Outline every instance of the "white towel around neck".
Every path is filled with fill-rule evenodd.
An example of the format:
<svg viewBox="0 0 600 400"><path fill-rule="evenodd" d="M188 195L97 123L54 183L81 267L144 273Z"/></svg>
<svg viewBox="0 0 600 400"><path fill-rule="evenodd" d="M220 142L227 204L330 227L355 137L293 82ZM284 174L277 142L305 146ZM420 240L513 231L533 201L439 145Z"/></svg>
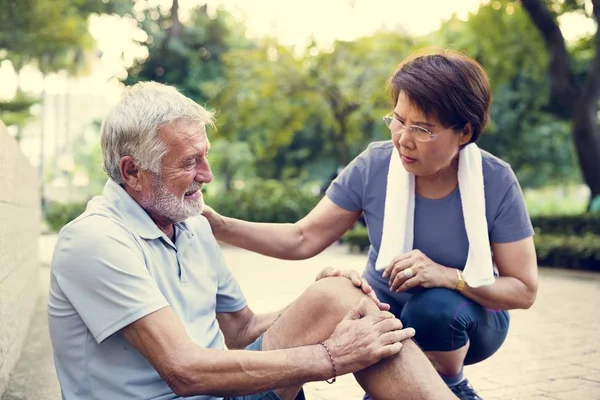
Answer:
<svg viewBox="0 0 600 400"><path fill-rule="evenodd" d="M486 218L484 189L481 152L474 142L464 147L459 154L458 181L462 207L469 246L467 261L463 273L466 282L471 288L493 284L495 280ZM388 174L383 226L381 244L375 268L382 272L394 257L412 250L413 246L415 195L415 176L407 172L402 165L398 151L394 148L390 161Z"/></svg>

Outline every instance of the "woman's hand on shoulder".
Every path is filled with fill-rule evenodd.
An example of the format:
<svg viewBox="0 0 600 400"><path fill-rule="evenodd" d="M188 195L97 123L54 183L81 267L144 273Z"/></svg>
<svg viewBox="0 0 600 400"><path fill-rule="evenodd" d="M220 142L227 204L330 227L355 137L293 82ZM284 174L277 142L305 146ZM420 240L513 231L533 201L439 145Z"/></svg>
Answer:
<svg viewBox="0 0 600 400"><path fill-rule="evenodd" d="M426 288L443 287L452 289L456 286L457 276L453 268L443 266L434 262L427 256L419 250L414 250L395 257L385 269L382 276L389 279L390 292L403 292L414 287L419 286Z"/></svg>
<svg viewBox="0 0 600 400"><path fill-rule="evenodd" d="M208 221L211 227L213 233L218 239L218 235L224 231L225 227L225 222L223 217L211 207L205 204L203 209L202 214Z"/></svg>

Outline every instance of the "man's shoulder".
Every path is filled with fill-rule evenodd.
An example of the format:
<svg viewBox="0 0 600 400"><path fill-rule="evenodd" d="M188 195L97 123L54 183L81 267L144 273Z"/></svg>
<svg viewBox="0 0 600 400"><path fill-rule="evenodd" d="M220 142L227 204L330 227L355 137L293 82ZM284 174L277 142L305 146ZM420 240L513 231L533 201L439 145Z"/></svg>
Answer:
<svg viewBox="0 0 600 400"><path fill-rule="evenodd" d="M134 248L138 248L134 233L122 217L107 207L89 204L87 209L80 215L64 226L60 231L57 239L56 250L70 250L66 253L73 254L81 254L81 252L97 252L108 251L111 244L117 243Z"/></svg>
<svg viewBox="0 0 600 400"><path fill-rule="evenodd" d="M80 215L64 226L59 233L59 237L70 234L79 237L77 238L94 237L98 235L105 235L111 233L115 233L130 234L130 230L122 217L105 205L96 203L92 204L98 199L92 199L88 205L87 209Z"/></svg>

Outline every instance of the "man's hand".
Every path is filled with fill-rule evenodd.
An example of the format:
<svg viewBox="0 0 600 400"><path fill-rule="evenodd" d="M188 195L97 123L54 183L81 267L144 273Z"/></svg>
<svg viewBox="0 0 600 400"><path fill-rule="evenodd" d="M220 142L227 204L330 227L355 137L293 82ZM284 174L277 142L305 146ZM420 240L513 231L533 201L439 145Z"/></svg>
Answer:
<svg viewBox="0 0 600 400"><path fill-rule="evenodd" d="M369 311L369 300L363 298L356 307L349 311L345 317L336 327L333 333L325 342L335 363L337 375L341 375L358 371L368 367L387 357L397 354L402 348L401 342L414 336L415 332L412 328L402 329L402 322L389 312L385 311Z"/></svg>
<svg viewBox="0 0 600 400"><path fill-rule="evenodd" d="M456 284L456 272L451 268L446 267L436 263L419 250L413 250L394 258L386 268L381 277L389 279L390 292L402 292L414 287L419 286L426 288L443 287L453 289Z"/></svg>
<svg viewBox="0 0 600 400"><path fill-rule="evenodd" d="M390 310L390 305L386 303L381 302L377 297L374 291L365 279L361 277L357 271L348 269L342 271L336 268L332 267L326 267L316 277L315 281L325 278L330 277L336 277L340 276L345 277L353 283L355 287L359 288L375 302L378 306L380 310L385 311Z"/></svg>

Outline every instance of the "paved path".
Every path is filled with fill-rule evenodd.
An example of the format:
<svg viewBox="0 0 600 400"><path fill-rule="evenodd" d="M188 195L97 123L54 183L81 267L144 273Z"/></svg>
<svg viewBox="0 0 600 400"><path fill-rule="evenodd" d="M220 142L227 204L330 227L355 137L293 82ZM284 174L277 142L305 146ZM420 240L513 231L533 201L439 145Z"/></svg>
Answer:
<svg viewBox="0 0 600 400"><path fill-rule="evenodd" d="M529 310L517 310L511 312L512 321L509 335L504 345L494 356L482 363L465 369L467 376L485 400L534 399L574 400L579 399L591 400L600 399L600 275L542 268L539 293L535 305ZM238 279L251 305L257 312L274 310L298 297L323 267L329 265L362 271L366 259L364 255L348 254L344 248L335 247L310 260L293 262L276 260L234 248L226 248L225 256L231 269ZM307 397L317 400L360 399L363 392L352 377L348 375L333 385L322 383L311 383L306 386Z"/></svg>
<svg viewBox="0 0 600 400"><path fill-rule="evenodd" d="M534 400L600 400L600 275L556 270L542 269L539 294L535 305L528 311L511 311L512 321L510 333L503 347L490 359L478 365L466 368L466 374L485 400L527 399ZM228 264L240 283L254 312L275 311L298 297L325 265L362 270L366 259L364 255L348 254L344 248L334 247L311 260L292 262L272 259L231 247L224 247L224 253ZM26 342L31 345L17 368L16 379L12 380L6 399L15 400L27 399L52 400L60 398L52 370L50 351L46 335L43 299ZM307 399L312 400L360 400L363 392L352 376L344 376L333 385L319 382L306 385ZM23 388L28 376L36 376L32 371L39 371L43 381L46 395L33 397ZM54 237L46 236L41 239L41 256L43 263L50 259ZM42 274L47 278L48 268L42 268Z"/></svg>

